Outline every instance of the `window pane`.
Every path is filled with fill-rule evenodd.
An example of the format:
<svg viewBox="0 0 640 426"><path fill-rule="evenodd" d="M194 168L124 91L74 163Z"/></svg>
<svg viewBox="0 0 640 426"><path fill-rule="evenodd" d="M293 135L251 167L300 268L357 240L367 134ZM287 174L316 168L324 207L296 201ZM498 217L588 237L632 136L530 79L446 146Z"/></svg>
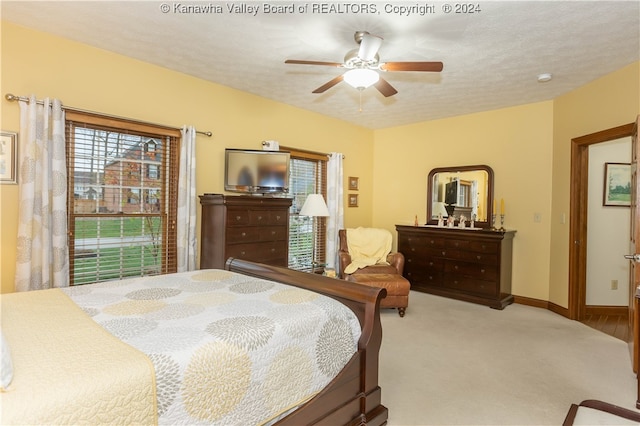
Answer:
<svg viewBox="0 0 640 426"><path fill-rule="evenodd" d="M69 228L73 234L70 243L70 281L74 285L135 276L153 275L175 271L175 226L169 226L170 219L175 224L175 194L176 177L177 141L172 136L150 135L127 130L126 123L120 128L67 121L67 140L69 164L69 186L73 188L69 197Z"/></svg>

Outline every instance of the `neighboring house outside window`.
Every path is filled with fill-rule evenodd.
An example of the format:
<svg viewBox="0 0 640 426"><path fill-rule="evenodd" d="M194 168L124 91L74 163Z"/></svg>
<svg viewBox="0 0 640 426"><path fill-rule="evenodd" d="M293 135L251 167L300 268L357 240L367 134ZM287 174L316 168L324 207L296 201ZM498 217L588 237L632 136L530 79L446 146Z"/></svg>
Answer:
<svg viewBox="0 0 640 426"><path fill-rule="evenodd" d="M107 119L96 115L68 111L66 115L66 134L69 188L68 215L70 270L70 284L76 285L137 276L162 274L176 271L177 166L180 133L176 130L122 120Z"/></svg>
<svg viewBox="0 0 640 426"><path fill-rule="evenodd" d="M308 195L314 193L320 193L326 198L327 154L297 150L293 148L282 147L279 149L291 152L289 195L294 199L290 209L289 232L289 260L288 265L291 269L311 271L313 269L321 269L326 261L326 224L327 218L321 217L303 217L298 214ZM314 236L314 220L316 232Z"/></svg>

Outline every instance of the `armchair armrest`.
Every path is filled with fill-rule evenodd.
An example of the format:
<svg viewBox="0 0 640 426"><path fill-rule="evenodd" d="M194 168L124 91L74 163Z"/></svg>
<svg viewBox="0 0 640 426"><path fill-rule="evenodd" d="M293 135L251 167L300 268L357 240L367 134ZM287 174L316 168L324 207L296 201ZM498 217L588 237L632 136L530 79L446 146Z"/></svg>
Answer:
<svg viewBox="0 0 640 426"><path fill-rule="evenodd" d="M339 266L338 273L338 277L342 279L344 279L344 270L351 262L351 256L348 252L344 251L339 251L338 256Z"/></svg>
<svg viewBox="0 0 640 426"><path fill-rule="evenodd" d="M402 275L405 261L404 255L402 253L396 252L394 253L390 253L387 257L387 262L391 265L397 270L399 275Z"/></svg>

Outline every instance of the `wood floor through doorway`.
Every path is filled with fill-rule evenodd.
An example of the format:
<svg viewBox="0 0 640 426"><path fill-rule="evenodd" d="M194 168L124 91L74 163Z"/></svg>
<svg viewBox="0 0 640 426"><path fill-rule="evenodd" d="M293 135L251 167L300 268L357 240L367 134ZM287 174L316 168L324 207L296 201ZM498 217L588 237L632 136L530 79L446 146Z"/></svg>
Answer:
<svg viewBox="0 0 640 426"><path fill-rule="evenodd" d="M609 315L587 314L582 323L590 327L617 338L627 342L630 340L630 329L626 315Z"/></svg>

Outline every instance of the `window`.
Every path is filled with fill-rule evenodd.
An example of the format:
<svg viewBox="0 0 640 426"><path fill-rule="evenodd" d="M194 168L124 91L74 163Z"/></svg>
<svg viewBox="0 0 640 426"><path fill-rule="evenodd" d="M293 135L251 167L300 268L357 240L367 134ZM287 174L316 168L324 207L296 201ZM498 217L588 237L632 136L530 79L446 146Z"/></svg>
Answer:
<svg viewBox="0 0 640 426"><path fill-rule="evenodd" d="M70 285L76 285L137 276L164 274L176 271L176 242L177 186L179 131L145 124L71 111L66 112L66 132L68 183L69 192L68 215L70 270Z"/></svg>
<svg viewBox="0 0 640 426"><path fill-rule="evenodd" d="M289 251L289 268L300 270L311 270L315 267L322 267L326 261L326 224L327 218L321 217L308 217L300 216L299 212L309 194L320 193L326 198L326 175L327 155L303 151L282 147L281 149L291 152L290 169L289 195L294 199L290 210Z"/></svg>

